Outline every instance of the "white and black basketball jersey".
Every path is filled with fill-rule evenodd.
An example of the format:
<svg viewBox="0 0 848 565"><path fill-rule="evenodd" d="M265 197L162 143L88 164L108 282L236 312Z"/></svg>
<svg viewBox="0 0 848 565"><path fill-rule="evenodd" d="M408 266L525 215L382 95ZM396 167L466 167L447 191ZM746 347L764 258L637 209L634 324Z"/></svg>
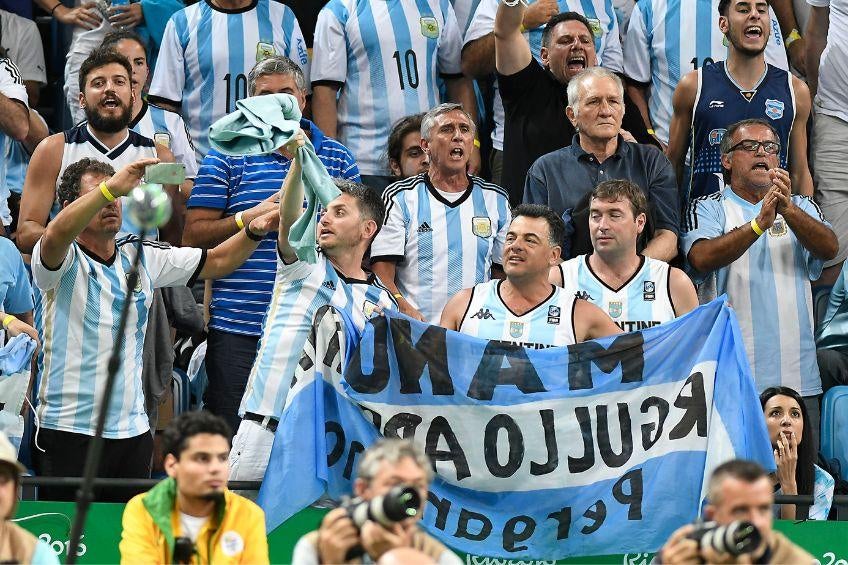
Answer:
<svg viewBox="0 0 848 565"><path fill-rule="evenodd" d="M605 311L624 332L640 330L657 325L676 318L669 288L669 265L665 262L641 256L642 263L629 280L618 289L611 288L594 273L589 262L589 255L581 255L563 263L559 266L563 281L563 289L568 295L587 300Z"/></svg>
<svg viewBox="0 0 848 565"><path fill-rule="evenodd" d="M551 294L537 306L522 315L515 314L502 300L500 293L501 280L493 280L474 285L468 307L461 321L459 330L463 333L486 339L493 339L507 342L529 348L536 349L570 345L576 342L573 324L574 296L552 285Z"/></svg>

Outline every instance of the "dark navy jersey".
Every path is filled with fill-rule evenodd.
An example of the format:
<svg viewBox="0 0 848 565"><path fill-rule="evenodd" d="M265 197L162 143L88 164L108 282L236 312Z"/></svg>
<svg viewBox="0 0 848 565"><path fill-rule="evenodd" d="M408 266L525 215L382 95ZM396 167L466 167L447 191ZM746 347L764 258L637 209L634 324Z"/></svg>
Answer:
<svg viewBox="0 0 848 565"><path fill-rule="evenodd" d="M728 127L734 123L746 119L759 118L767 121L777 130L781 145L780 166L787 169L790 132L795 116L795 96L790 73L768 64L763 78L755 88L745 92L726 71L725 61L705 66L698 70L698 88L693 112L692 133L693 155L691 185L688 201L718 191L723 188L720 143Z"/></svg>

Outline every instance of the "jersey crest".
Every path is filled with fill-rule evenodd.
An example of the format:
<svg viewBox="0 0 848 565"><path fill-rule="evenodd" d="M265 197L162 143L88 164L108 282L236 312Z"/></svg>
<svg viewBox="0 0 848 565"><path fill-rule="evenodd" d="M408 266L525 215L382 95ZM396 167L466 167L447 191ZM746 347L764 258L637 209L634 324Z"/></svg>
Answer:
<svg viewBox="0 0 848 565"><path fill-rule="evenodd" d="M433 39L437 39L439 36L439 28L438 21L433 17L420 17L420 28L421 34L425 37Z"/></svg>
<svg viewBox="0 0 848 565"><path fill-rule="evenodd" d="M514 338L519 338L523 335L524 331L524 322L516 321L510 321L509 330L510 336Z"/></svg>
<svg viewBox="0 0 848 565"><path fill-rule="evenodd" d="M472 218L472 231L476 236L486 238L490 237L492 234L492 230L491 219L487 217L476 216Z"/></svg>
<svg viewBox="0 0 848 565"><path fill-rule="evenodd" d="M766 99L765 104L765 112L768 117L773 120L777 120L783 117L784 114L785 104L783 101L772 99Z"/></svg>
<svg viewBox="0 0 848 565"><path fill-rule="evenodd" d="M623 309L623 305L622 301L610 301L608 304L608 312L611 318L619 318L622 314Z"/></svg>
<svg viewBox="0 0 848 565"><path fill-rule="evenodd" d="M155 132L153 138L155 143L163 146L169 149L171 148L171 135L167 132Z"/></svg>
<svg viewBox="0 0 848 565"><path fill-rule="evenodd" d="M256 54L256 62L259 62L263 60L277 55L276 50L272 42L267 42L261 41L257 43Z"/></svg>

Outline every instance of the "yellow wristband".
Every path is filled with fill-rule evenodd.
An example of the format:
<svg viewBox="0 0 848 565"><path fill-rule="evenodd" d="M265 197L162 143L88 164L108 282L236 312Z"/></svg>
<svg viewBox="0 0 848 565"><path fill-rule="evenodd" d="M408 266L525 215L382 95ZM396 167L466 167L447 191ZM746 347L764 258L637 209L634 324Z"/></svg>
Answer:
<svg viewBox="0 0 848 565"><path fill-rule="evenodd" d="M8 314L3 318L2 325L5 330L11 322L18 319L13 315L9 314Z"/></svg>
<svg viewBox="0 0 848 565"><path fill-rule="evenodd" d="M237 226L240 230L245 228L245 225L243 219L243 212L240 211L235 214L234 218L237 225Z"/></svg>
<svg viewBox="0 0 848 565"><path fill-rule="evenodd" d="M527 31L526 27L522 23L519 28L520 33L524 33Z"/></svg>
<svg viewBox="0 0 848 565"><path fill-rule="evenodd" d="M762 235L763 235L764 231L758 224L755 219L751 219L750 225L752 229L758 237Z"/></svg>
<svg viewBox="0 0 848 565"><path fill-rule="evenodd" d="M100 191L107 201L111 202L115 201L116 197L111 193L107 186L105 182L101 182L99 186Z"/></svg>
<svg viewBox="0 0 848 565"><path fill-rule="evenodd" d="M797 29L793 29L786 37L784 40L785 47L787 48L794 42L802 37Z"/></svg>
<svg viewBox="0 0 848 565"><path fill-rule="evenodd" d="M477 148L479 149L481 146L479 139L474 138L473 145Z"/></svg>
<svg viewBox="0 0 848 565"><path fill-rule="evenodd" d="M402 294L398 293L395 293L391 296L397 300L403 298Z"/></svg>
<svg viewBox="0 0 848 565"><path fill-rule="evenodd" d="M655 130L650 128L648 128L647 131L648 134L653 136L654 134L655 136Z"/></svg>

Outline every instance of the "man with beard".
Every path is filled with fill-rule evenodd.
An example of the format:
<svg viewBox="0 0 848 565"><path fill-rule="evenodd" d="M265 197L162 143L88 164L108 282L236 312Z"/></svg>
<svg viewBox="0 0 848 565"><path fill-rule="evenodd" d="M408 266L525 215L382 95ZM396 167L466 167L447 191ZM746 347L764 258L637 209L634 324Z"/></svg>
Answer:
<svg viewBox="0 0 848 565"><path fill-rule="evenodd" d="M84 158L106 162L116 169L142 158L158 158L165 162L173 162L173 155L170 150L135 132L128 129L132 114L132 104L137 94L132 87L132 67L125 57L111 50L97 49L82 64L79 75L81 104L85 109L87 121L61 133L49 136L38 145L32 156L25 181L21 203L17 243L22 253L31 253L33 246L43 233L56 198L59 180L67 166ZM175 205L175 210L170 222L160 229L161 240L180 243L181 199L173 199L178 190L173 186L166 186ZM121 231L130 232L136 231L125 219Z"/></svg>
<svg viewBox="0 0 848 565"><path fill-rule="evenodd" d="M799 194L811 196L814 190L807 160L807 139L806 126L811 107L809 91L804 82L785 71L766 63L764 53L771 32L768 3L764 0L721 0L718 5L720 29L729 43L727 60L704 66L689 73L680 80L673 94L673 115L670 126L667 154L676 171L683 206L698 197L714 193L722 189L721 141L729 125L742 120L756 118L766 119L778 131L780 147L779 166L790 171L793 185ZM684 160L689 149L690 133L692 140L691 175L684 175Z"/></svg>

